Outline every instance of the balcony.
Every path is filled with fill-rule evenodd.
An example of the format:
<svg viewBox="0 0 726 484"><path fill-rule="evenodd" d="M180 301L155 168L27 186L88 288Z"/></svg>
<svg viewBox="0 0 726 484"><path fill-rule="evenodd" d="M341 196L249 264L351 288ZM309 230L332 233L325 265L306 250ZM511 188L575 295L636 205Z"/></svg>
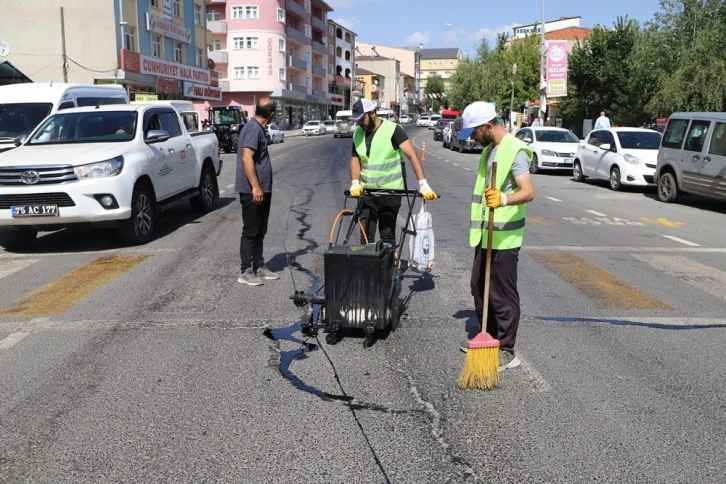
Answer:
<svg viewBox="0 0 726 484"><path fill-rule="evenodd" d="M305 36L304 33L292 27L288 26L286 32L288 41L292 40L293 41L301 45L310 45L310 39Z"/></svg>
<svg viewBox="0 0 726 484"><path fill-rule="evenodd" d="M317 41L312 41L312 44L313 50L322 54L327 54L328 52L325 46L321 43Z"/></svg>
<svg viewBox="0 0 726 484"><path fill-rule="evenodd" d="M304 86L296 85L298 84L289 83L287 88L291 91L307 94L308 92L308 88Z"/></svg>
<svg viewBox="0 0 726 484"><path fill-rule="evenodd" d="M227 34L227 21L208 21L207 24L208 29L214 34Z"/></svg>
<svg viewBox="0 0 726 484"><path fill-rule="evenodd" d="M222 92L229 92L230 90L230 86L229 81L225 81L218 81L219 87L220 88Z"/></svg>
<svg viewBox="0 0 726 484"><path fill-rule="evenodd" d="M213 60L215 64L228 64L228 53L225 51L208 51L207 55L209 59Z"/></svg>
<svg viewBox="0 0 726 484"><path fill-rule="evenodd" d="M312 27L319 30L326 32L326 36L327 34L327 23L323 20L313 15L312 18Z"/></svg>
<svg viewBox="0 0 726 484"><path fill-rule="evenodd" d="M323 98L327 98L328 97L328 93L324 90L318 89L313 89L312 95Z"/></svg>
<svg viewBox="0 0 726 484"><path fill-rule="evenodd" d="M314 65L312 67L312 72L313 76L323 77L327 77L327 72L325 68Z"/></svg>
<svg viewBox="0 0 726 484"><path fill-rule="evenodd" d="M288 55L288 66L303 71L307 71L307 62L294 56L290 55Z"/></svg>
<svg viewBox="0 0 726 484"><path fill-rule="evenodd" d="M299 4L293 0L286 0L286 7L287 13L291 13L298 17L302 19L306 19L309 14L304 9L303 5Z"/></svg>

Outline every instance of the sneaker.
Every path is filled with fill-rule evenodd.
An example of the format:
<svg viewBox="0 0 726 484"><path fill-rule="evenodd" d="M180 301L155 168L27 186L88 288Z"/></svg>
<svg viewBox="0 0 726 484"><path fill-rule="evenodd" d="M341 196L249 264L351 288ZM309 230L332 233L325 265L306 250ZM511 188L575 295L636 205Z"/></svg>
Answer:
<svg viewBox="0 0 726 484"><path fill-rule="evenodd" d="M460 343L460 351L465 352L463 353L468 353L468 340L465 340Z"/></svg>
<svg viewBox="0 0 726 484"><path fill-rule="evenodd" d="M238 282L240 283L249 285L254 286L259 286L264 284L264 281L253 272L252 268L249 268L239 275Z"/></svg>
<svg viewBox="0 0 726 484"><path fill-rule="evenodd" d="M260 266L256 271L256 275L260 278L266 279L269 280L275 280L280 279L280 275L270 270L264 266Z"/></svg>
<svg viewBox="0 0 726 484"><path fill-rule="evenodd" d="M500 350L500 357L499 355L500 365L497 371L503 371L507 369L513 369L518 367L521 365L521 361L515 354Z"/></svg>

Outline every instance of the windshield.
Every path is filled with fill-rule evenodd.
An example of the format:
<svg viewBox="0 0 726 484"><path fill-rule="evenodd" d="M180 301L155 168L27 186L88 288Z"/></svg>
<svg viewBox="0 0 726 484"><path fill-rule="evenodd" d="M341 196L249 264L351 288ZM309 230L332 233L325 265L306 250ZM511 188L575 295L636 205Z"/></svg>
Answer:
<svg viewBox="0 0 726 484"><path fill-rule="evenodd" d="M220 125L229 124L240 124L242 121L242 110L222 109L212 109L212 123Z"/></svg>
<svg viewBox="0 0 726 484"><path fill-rule="evenodd" d="M662 135L658 132L636 131L623 131L617 133L622 149L646 149L655 150L659 149Z"/></svg>
<svg viewBox="0 0 726 484"><path fill-rule="evenodd" d="M113 142L126 142L132 140L136 134L137 115L136 111L90 111L79 113L58 113L48 118L44 122L29 140L28 144L32 145L53 144L63 144Z"/></svg>
<svg viewBox="0 0 726 484"><path fill-rule="evenodd" d="M321 123L318 121L308 121L306 124L306 126L317 126Z"/></svg>
<svg viewBox="0 0 726 484"><path fill-rule="evenodd" d="M52 108L52 103L15 103L13 104L0 104L0 139L13 139L22 135L28 135L50 112Z"/></svg>
<svg viewBox="0 0 726 484"><path fill-rule="evenodd" d="M568 131L550 130L536 130L535 133L536 141L542 142L561 143L579 143L579 139L572 133Z"/></svg>
<svg viewBox="0 0 726 484"><path fill-rule="evenodd" d="M439 115L434 115L429 118L432 120L437 120L441 118L441 116Z"/></svg>

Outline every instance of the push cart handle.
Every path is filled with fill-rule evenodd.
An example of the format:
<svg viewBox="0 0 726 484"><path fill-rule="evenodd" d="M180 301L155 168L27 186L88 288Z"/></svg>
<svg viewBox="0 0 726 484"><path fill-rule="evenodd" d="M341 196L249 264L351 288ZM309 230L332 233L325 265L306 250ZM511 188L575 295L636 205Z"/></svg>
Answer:
<svg viewBox="0 0 726 484"><path fill-rule="evenodd" d="M363 194L366 194L376 196L384 195L401 196L409 196L424 197L418 190L388 189L371 189L367 188L363 190ZM344 194L348 198L350 195L350 191L345 189ZM441 198L439 194L436 198Z"/></svg>

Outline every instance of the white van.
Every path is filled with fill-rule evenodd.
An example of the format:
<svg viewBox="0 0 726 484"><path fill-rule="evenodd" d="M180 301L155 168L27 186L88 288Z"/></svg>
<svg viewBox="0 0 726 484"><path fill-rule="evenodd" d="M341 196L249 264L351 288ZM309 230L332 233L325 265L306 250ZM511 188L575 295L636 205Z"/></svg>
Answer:
<svg viewBox="0 0 726 484"><path fill-rule="evenodd" d="M21 136L27 136L49 115L61 110L76 107L116 104L129 104L128 94L122 85L101 85L52 83L28 83L0 86L0 152L16 147L14 140Z"/></svg>
<svg viewBox="0 0 726 484"><path fill-rule="evenodd" d="M356 127L356 124L349 121L349 119L352 115L352 110L341 110L336 113L335 126L336 124L336 130L334 133L334 138L343 137L352 137Z"/></svg>
<svg viewBox="0 0 726 484"><path fill-rule="evenodd" d="M194 108L192 101L178 100L158 100L156 101L132 101L132 104L152 104L169 106L175 109L183 120L188 132L193 133L202 131L201 122L198 112Z"/></svg>

